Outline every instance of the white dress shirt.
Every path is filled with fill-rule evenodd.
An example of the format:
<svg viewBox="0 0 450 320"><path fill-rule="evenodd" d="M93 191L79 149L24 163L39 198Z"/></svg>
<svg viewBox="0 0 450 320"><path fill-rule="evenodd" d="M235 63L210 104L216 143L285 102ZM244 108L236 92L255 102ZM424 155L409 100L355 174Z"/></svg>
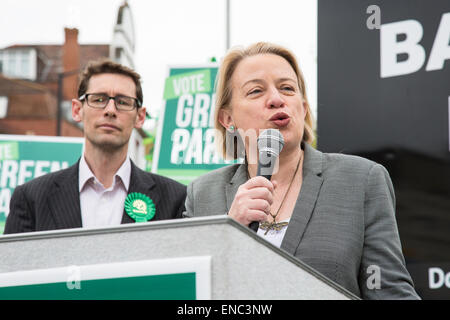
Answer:
<svg viewBox="0 0 450 320"><path fill-rule="evenodd" d="M120 225L122 220L124 206L124 202L127 196L130 181L131 169L131 163L128 156L114 176L112 185L106 189L104 187L94 175L86 162L84 156L80 158L79 169L79 180L80 202L82 221L82 226L89 228Z"/></svg>

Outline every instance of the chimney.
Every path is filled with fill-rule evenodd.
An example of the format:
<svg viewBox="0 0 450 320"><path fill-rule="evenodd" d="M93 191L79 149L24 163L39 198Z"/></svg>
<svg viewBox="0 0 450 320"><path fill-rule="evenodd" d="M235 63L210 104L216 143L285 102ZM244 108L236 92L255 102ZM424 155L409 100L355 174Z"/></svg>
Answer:
<svg viewBox="0 0 450 320"><path fill-rule="evenodd" d="M63 100L70 100L76 98L77 92L78 80L78 76L80 65L80 47L78 43L78 28L64 28L65 34L65 42L62 49L62 58L63 72L65 73L70 72L76 70L75 74L63 77Z"/></svg>

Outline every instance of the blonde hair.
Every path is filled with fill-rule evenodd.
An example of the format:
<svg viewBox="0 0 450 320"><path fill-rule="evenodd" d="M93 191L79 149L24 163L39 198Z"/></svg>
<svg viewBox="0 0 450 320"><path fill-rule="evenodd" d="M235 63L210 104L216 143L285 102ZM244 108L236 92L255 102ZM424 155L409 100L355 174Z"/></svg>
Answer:
<svg viewBox="0 0 450 320"><path fill-rule="evenodd" d="M232 154L227 153L226 140L227 131L219 121L219 112L223 109L231 108L232 89L231 84L231 78L237 66L244 58L262 54L272 54L280 56L286 60L292 67L297 77L299 87L306 105L306 113L303 137L303 141L311 144L315 138L313 129L314 121L306 93L305 80L294 55L290 50L278 45L266 42L258 42L246 48L240 47L232 48L225 56L220 66L216 80L216 97L215 120L216 138L218 150L225 159L236 159L238 156L236 152ZM232 148L236 151L238 148Z"/></svg>

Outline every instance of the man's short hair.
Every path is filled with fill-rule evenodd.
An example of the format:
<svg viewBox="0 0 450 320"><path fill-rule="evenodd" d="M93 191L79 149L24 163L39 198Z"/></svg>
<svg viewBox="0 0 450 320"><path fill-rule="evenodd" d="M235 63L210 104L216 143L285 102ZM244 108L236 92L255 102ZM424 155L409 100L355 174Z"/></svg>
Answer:
<svg viewBox="0 0 450 320"><path fill-rule="evenodd" d="M108 59L103 59L89 62L85 69L84 69L80 75L80 79L78 87L78 97L80 97L86 93L89 83L90 78L95 75L108 73L115 74L121 74L127 76L131 78L135 84L136 88L136 97L139 103L138 107L142 106L143 100L143 94L140 79L141 78L139 74L130 68L120 64Z"/></svg>

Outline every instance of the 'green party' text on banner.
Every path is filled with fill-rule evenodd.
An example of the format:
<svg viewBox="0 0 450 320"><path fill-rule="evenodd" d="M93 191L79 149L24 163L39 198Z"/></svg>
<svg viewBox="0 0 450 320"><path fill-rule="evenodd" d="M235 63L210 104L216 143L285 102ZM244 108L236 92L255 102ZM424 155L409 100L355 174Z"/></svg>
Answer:
<svg viewBox="0 0 450 320"><path fill-rule="evenodd" d="M217 72L217 66L210 66L206 67L169 67L168 77L165 82L164 96L165 104L160 116L152 172L170 177L182 183L187 184L199 176L213 169L220 168L233 162L223 160L218 154L216 148L214 131L214 119L215 99L214 84Z"/></svg>
<svg viewBox="0 0 450 320"><path fill-rule="evenodd" d="M0 135L0 234L3 234L4 226L6 218L9 213L9 206L11 197L15 188L20 185L34 178L68 167L76 162L81 154L83 146L83 138L55 137L32 136L10 135Z"/></svg>

